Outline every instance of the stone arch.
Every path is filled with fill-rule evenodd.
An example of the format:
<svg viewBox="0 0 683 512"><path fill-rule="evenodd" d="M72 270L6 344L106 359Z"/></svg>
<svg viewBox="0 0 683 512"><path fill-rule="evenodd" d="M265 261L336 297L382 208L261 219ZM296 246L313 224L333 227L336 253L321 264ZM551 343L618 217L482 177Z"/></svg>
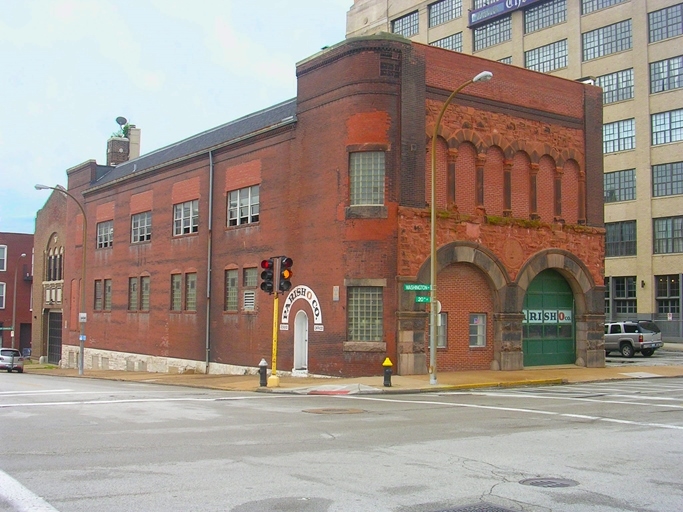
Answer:
<svg viewBox="0 0 683 512"><path fill-rule="evenodd" d="M502 311L506 296L505 289L511 281L508 273L501 261L490 250L479 244L463 241L454 241L437 249L436 260L436 274L452 263L469 263L480 269L487 278L493 291L494 305L494 311ZM419 270L417 276L417 282L430 283L430 274L431 258L427 258Z"/></svg>
<svg viewBox="0 0 683 512"><path fill-rule="evenodd" d="M567 251L559 249L548 249L535 254L523 264L515 281L518 287L519 292L514 302L516 311L522 311L524 298L529 285L538 274L547 269L552 269L557 271L566 279L574 294L575 300L577 317L588 314L594 314L598 308L591 296L595 287L595 283L587 267L578 257Z"/></svg>

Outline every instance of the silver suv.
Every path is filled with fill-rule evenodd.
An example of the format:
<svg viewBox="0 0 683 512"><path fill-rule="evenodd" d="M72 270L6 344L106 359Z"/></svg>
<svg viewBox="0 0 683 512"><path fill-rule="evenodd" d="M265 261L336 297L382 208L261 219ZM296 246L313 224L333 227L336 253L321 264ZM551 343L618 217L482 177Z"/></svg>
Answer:
<svg viewBox="0 0 683 512"><path fill-rule="evenodd" d="M621 355L628 358L632 357L636 352L640 352L644 357L649 357L653 355L656 349L661 348L663 344L661 337L661 332L656 332L647 328L643 324L636 322L629 321L625 322L613 322L605 323L605 351L607 356L612 351L619 351Z"/></svg>

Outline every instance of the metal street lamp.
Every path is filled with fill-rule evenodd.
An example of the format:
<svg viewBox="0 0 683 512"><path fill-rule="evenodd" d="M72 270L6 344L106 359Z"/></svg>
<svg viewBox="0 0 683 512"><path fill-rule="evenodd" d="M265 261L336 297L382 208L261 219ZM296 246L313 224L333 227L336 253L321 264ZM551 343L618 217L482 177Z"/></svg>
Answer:
<svg viewBox="0 0 683 512"><path fill-rule="evenodd" d="M15 349L16 313L16 300L17 278L17 274L19 262L22 258L26 257L26 253L22 253L17 259L15 267L14 277L13 300L12 324L11 335L11 348Z"/></svg>
<svg viewBox="0 0 683 512"><path fill-rule="evenodd" d="M429 343L430 349L430 364L429 368L430 378L430 384L437 385L436 342L437 313L436 286L436 154L438 131L443 117L448 106L455 96L463 89L472 83L489 81L494 75L488 71L483 71L470 80L462 84L455 90L450 95L443 105L434 126L432 139L431 158L431 221L430 244L430 335Z"/></svg>
<svg viewBox="0 0 683 512"><path fill-rule="evenodd" d="M85 296L86 276L86 255L87 233L87 219L85 210L82 204L70 193L66 189L60 185L54 187L37 184L35 186L35 190L54 190L63 193L75 201L82 213L83 217L82 263L81 270L81 283L80 290L81 302L79 318L80 327L79 346L79 352L78 371L79 375L83 375L84 369L84 349L86 337L85 333L86 313L86 300Z"/></svg>

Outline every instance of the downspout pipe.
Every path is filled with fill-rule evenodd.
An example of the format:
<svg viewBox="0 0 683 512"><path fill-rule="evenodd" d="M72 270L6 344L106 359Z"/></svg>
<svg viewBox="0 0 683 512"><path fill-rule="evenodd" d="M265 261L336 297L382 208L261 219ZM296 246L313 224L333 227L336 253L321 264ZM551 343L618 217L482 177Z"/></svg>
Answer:
<svg viewBox="0 0 683 512"><path fill-rule="evenodd" d="M209 201L207 251L207 265L206 300L206 307L205 344L205 373L209 374L210 354L210 324L211 302L211 286L212 264L212 234L213 212L213 196L214 172L213 151L208 151L209 165Z"/></svg>

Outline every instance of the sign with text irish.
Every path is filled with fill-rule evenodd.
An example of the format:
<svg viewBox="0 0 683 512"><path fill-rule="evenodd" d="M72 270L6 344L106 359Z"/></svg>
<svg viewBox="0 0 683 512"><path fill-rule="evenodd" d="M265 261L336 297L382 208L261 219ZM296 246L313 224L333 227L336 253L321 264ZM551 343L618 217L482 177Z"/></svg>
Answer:
<svg viewBox="0 0 683 512"><path fill-rule="evenodd" d="M528 310L523 310L524 318L523 324L571 324L573 319L572 310Z"/></svg>

